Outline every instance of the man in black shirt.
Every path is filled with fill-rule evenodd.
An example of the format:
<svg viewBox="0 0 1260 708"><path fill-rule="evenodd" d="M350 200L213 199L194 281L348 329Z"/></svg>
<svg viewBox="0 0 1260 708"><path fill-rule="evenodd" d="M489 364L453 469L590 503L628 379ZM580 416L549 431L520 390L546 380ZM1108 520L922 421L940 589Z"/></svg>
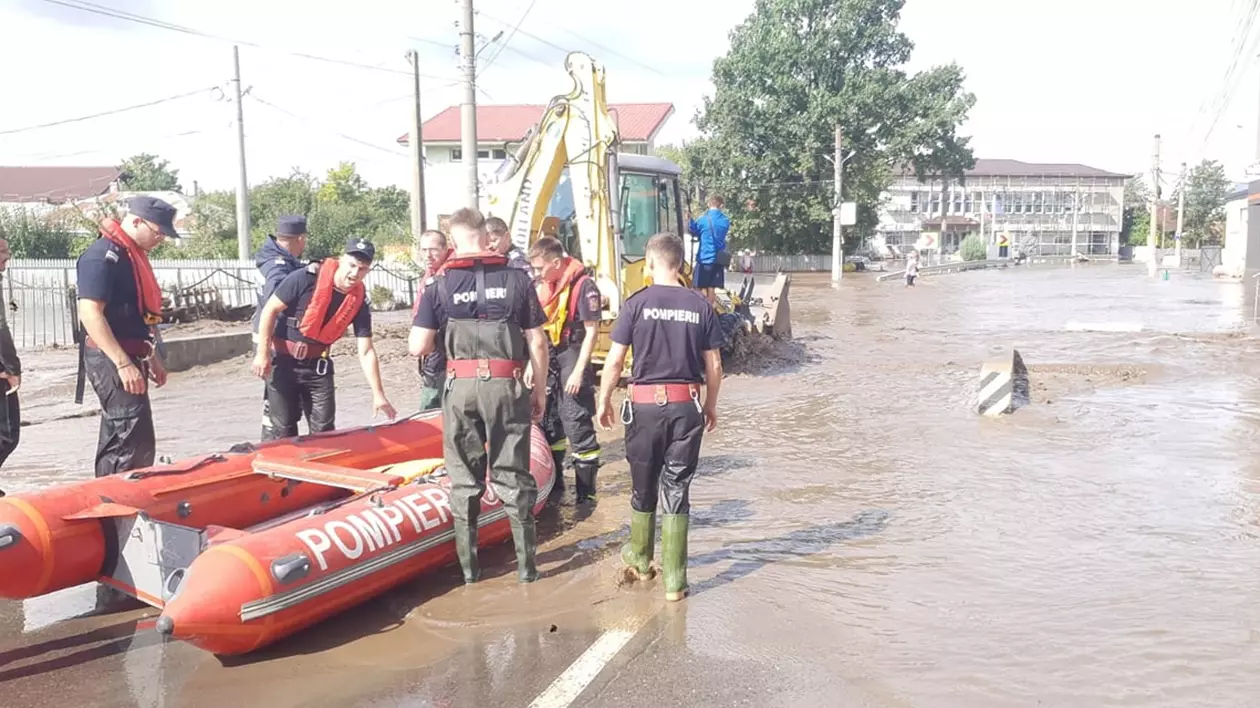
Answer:
<svg viewBox="0 0 1260 708"><path fill-rule="evenodd" d="M438 230L425 230L415 244L413 252L413 261L424 270L416 296L412 314L413 320L418 311L426 285L439 271L451 253L446 235ZM442 344L439 340L431 353L419 359L418 368L421 381L420 410L429 410L439 408L445 381L445 370L446 360Z"/></svg>
<svg viewBox="0 0 1260 708"><path fill-rule="evenodd" d="M174 227L176 211L169 203L148 196L130 199L127 216L120 220L108 218L99 223L100 237L81 254L77 262L77 312L80 322L81 375L76 388L76 402L81 402L84 379L90 381L103 409L94 470L97 478L153 465L157 444L146 380L161 388L168 378L160 356L155 356L156 325L161 321L162 301L161 291L147 254L167 238L179 238Z"/></svg>
<svg viewBox="0 0 1260 708"><path fill-rule="evenodd" d="M7 321L5 304L0 301L0 398L0 465L2 465L17 447L20 439L20 408L17 394L21 384L21 365ZM4 271L11 256L8 241L0 239L0 272Z"/></svg>
<svg viewBox="0 0 1260 708"><path fill-rule="evenodd" d="M563 246L555 237L542 237L531 246L528 255L532 267L537 274L539 299L548 320L545 328L552 344L548 376L548 415L544 426L557 466L557 489L563 491L562 463L567 446L573 459L577 504L593 500L596 494L596 478L601 451L594 426L596 381L591 359L601 318L602 296L590 272L579 260L566 255Z"/></svg>
<svg viewBox="0 0 1260 708"><path fill-rule="evenodd" d="M255 255L255 264L264 280L259 289L259 296L252 322L252 338L255 345L259 343L258 329L262 312L268 300L286 276L304 266L300 259L305 249L307 238L307 218L300 215L283 215L277 218L276 232L268 237ZM270 439L271 418L267 401L267 386L264 384L262 432L262 439Z"/></svg>
<svg viewBox="0 0 1260 708"><path fill-rule="evenodd" d="M252 367L253 373L268 382L268 412L272 420L266 440L297 436L299 417L305 413L310 434L335 430L335 384L330 348L353 324L361 367L372 389L374 414L380 414L392 420L397 414L383 392L378 360L372 339L371 312L363 282L374 258L374 245L365 240L351 239L340 259L330 258L288 274L270 297L260 317L258 349Z"/></svg>
<svg viewBox="0 0 1260 708"><path fill-rule="evenodd" d="M720 352L723 337L714 309L700 293L678 286L678 273L683 260L683 241L670 232L652 236L646 247L646 268L654 282L628 298L612 329L612 344L603 371L597 412L602 428L611 429L613 422L611 399L631 347L634 353L629 389L620 414L626 425L625 448L632 479L631 538L622 549L622 559L633 573L643 578L650 575L658 500L662 506L662 568L667 601L678 601L686 595L687 540L689 517L689 487L698 462L703 432L717 428L717 398L723 373ZM702 404L701 383L705 385Z"/></svg>
<svg viewBox="0 0 1260 708"><path fill-rule="evenodd" d="M456 548L466 584L476 582L480 576L477 555L478 520L487 474L510 520L518 564L518 580L526 583L536 581L536 533L532 512L539 490L530 470L531 419L540 419L545 405L546 336L541 329L545 319L527 273L507 265L505 256L489 251L484 217L475 209L463 208L451 215L449 228L455 251L440 273L426 284L409 339L410 354L422 357L433 351L440 332L448 359L442 407L445 466L452 482L451 499ZM522 378L527 362L533 367L532 392Z"/></svg>

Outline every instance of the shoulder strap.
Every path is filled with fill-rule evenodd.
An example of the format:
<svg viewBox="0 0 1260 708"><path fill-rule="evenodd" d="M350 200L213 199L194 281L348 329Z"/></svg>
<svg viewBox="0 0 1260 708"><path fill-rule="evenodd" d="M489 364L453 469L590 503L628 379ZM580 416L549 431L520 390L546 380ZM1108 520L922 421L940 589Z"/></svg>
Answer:
<svg viewBox="0 0 1260 708"><path fill-rule="evenodd" d="M486 299L485 272L484 263L477 261L474 268L475 282L475 293L478 319L486 319Z"/></svg>

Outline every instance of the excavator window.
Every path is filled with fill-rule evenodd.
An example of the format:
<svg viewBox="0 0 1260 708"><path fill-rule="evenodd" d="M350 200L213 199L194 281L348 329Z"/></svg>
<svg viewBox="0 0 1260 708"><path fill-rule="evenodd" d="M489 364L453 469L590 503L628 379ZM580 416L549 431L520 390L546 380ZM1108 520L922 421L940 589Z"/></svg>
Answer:
<svg viewBox="0 0 1260 708"><path fill-rule="evenodd" d="M660 216L661 208L658 203L659 195L656 177L652 175L628 173L622 173L622 195L623 255L629 258L640 258L644 256L647 241L660 230Z"/></svg>

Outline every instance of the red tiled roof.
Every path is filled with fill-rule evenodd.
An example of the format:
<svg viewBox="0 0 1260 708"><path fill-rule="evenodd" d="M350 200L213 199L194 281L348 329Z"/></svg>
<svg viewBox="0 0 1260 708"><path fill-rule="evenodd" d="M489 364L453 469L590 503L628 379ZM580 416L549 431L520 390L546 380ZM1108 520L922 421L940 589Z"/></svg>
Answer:
<svg viewBox="0 0 1260 708"><path fill-rule="evenodd" d="M0 166L0 202L36 202L59 203L96 196L107 192L113 182L119 179L121 173L117 167L37 167Z"/></svg>
<svg viewBox="0 0 1260 708"><path fill-rule="evenodd" d="M519 142L532 126L539 121L545 109L546 105L478 105L477 110L478 142ZM634 103L630 104L609 104L609 111L618 125L622 141L647 142L675 110L671 103ZM425 122L422 127L424 142L459 142L461 138L460 106L451 106ZM409 134L403 134L397 142L407 145Z"/></svg>

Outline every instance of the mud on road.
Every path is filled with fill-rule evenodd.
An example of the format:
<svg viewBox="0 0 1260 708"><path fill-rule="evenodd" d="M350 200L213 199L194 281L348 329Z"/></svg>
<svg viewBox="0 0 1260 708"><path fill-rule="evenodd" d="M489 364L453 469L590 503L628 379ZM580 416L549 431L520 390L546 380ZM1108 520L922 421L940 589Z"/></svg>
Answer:
<svg viewBox="0 0 1260 708"><path fill-rule="evenodd" d="M192 706L526 706L602 638L619 635L625 644L586 678L573 705L978 707L1045 706L1246 706L1260 693L1260 532L1260 365L1243 286L1177 275L1167 283L1144 277L1140 267L1085 266L980 272L922 280L914 290L848 274L838 291L817 277L797 277L793 288L794 344L774 367L729 377L723 386L720 429L706 438L702 466L692 490L691 597L666 607L657 585L618 587L616 550L626 534L628 481L616 434L607 438L599 504L588 517L570 504L544 512L540 564L546 576L532 587L515 585L510 543L483 555L488 582L463 589L453 568L422 579L249 658L222 663L183 644L161 642L136 609L94 615L91 587L0 607L0 689L7 705ZM161 453L179 457L258 438L260 384L239 360L178 375L154 397ZM3 476L13 490L83 476L90 467L96 422L88 417L33 425ZM1001 420L980 418L974 408L980 363L1017 347L1031 370L1032 404ZM369 399L353 357L338 357L340 425L367 423ZM389 394L402 410L419 392L411 361L385 343L382 356Z"/></svg>

